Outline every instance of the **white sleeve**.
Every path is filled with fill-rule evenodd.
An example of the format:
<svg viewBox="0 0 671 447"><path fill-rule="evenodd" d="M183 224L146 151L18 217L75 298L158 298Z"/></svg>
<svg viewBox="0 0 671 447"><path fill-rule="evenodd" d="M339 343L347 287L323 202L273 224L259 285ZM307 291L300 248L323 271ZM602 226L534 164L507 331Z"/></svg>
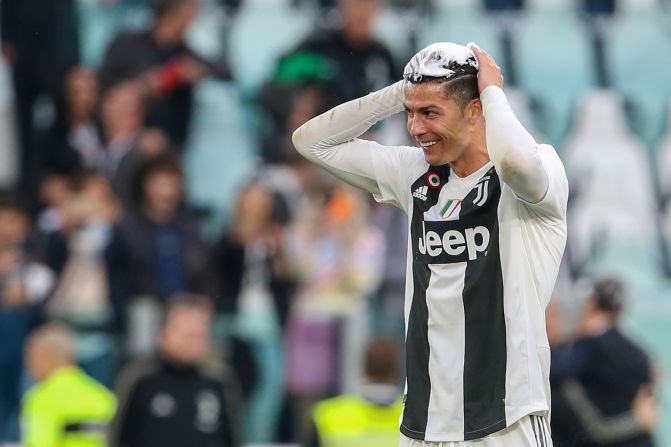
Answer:
<svg viewBox="0 0 671 447"><path fill-rule="evenodd" d="M416 159L419 150L415 148L386 146L371 141L356 139L376 123L385 118L403 110L403 80L381 90L340 105L323 114L308 121L295 131L292 138L295 146L302 155L342 180L350 184L373 194L376 200L392 203L402 208L406 207L404 196L406 178L406 167L411 159Z"/></svg>
<svg viewBox="0 0 671 447"><path fill-rule="evenodd" d="M563 165L553 148L547 145L539 145L520 123L514 114L503 91L499 87L489 86L480 94L486 123L486 133L487 149L500 177L514 192L519 199L538 211L559 218L565 217L566 202L568 195L568 184Z"/></svg>

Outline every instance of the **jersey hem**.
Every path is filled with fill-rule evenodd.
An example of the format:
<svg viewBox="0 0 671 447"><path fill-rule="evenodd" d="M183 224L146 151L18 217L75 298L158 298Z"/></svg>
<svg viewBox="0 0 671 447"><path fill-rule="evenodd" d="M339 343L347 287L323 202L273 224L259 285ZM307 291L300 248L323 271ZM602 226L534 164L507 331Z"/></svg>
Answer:
<svg viewBox="0 0 671 447"><path fill-rule="evenodd" d="M520 420L525 417L532 414L550 414L546 403L537 403L513 409L506 407L506 422L505 426L491 432L485 434L479 438L474 439L480 439L503 430L513 425ZM465 439L465 433L459 432L420 432L412 430L401 424L400 427L400 432L404 435L410 438L430 442L463 442ZM481 429L472 431L470 433L481 431L485 431L490 427L485 427Z"/></svg>

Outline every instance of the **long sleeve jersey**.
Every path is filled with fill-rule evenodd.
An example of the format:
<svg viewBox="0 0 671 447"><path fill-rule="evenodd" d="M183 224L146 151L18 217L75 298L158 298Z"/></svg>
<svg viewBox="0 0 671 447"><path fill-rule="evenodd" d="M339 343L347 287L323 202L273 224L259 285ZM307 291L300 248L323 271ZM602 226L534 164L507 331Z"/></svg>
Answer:
<svg viewBox="0 0 671 447"><path fill-rule="evenodd" d="M372 194L379 201L401 207L408 215L409 232L405 300L407 371L404 408L400 429L407 437L431 441L457 441L477 439L506 428L527 414L549 413L549 347L546 334L544 312L554 286L566 240L566 208L568 185L563 165L552 146L537 144L515 117L502 89L491 85L480 94L485 118L487 149L491 160L467 177L458 177L447 165L429 166L420 148L404 146L387 146L358 138L374 124L404 109L402 80L386 88L341 105L303 124L292 137L299 152L337 177Z"/></svg>

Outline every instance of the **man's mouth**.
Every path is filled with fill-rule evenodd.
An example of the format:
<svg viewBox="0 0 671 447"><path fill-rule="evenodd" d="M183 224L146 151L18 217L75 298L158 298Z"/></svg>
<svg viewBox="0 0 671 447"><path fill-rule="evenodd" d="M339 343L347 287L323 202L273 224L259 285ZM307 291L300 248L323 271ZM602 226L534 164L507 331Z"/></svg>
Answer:
<svg viewBox="0 0 671 447"><path fill-rule="evenodd" d="M438 143L438 141L436 140L432 140L430 141L426 141L424 142L420 141L419 144L423 149L428 149L432 147L434 145Z"/></svg>

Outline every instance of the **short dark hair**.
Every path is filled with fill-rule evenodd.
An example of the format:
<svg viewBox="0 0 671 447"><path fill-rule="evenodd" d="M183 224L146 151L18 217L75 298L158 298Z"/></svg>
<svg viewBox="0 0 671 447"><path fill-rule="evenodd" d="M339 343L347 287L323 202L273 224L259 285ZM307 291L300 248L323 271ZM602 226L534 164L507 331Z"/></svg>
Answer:
<svg viewBox="0 0 671 447"><path fill-rule="evenodd" d="M625 299L625 286L618 278L604 278L599 280L594 284L593 301L594 305L602 311L614 314L619 314L624 305Z"/></svg>
<svg viewBox="0 0 671 447"><path fill-rule="evenodd" d="M367 379L375 382L395 384L398 380L398 350L395 342L391 338L373 338L367 345L365 356L365 374Z"/></svg>
<svg viewBox="0 0 671 447"><path fill-rule="evenodd" d="M473 100L479 98L479 92L477 78L477 70L470 66L460 66L458 74L449 78L424 76L417 82L407 81L412 84L435 83L439 83L443 84L443 94L445 98L454 100L462 111Z"/></svg>
<svg viewBox="0 0 671 447"><path fill-rule="evenodd" d="M11 211L22 215L29 220L29 213L25 204L17 195L10 191L0 190L0 210L7 211Z"/></svg>
<svg viewBox="0 0 671 447"><path fill-rule="evenodd" d="M146 159L141 161L137 169L132 178L132 200L134 205L140 207L144 205L145 197L144 187L148 179L152 176L159 173L164 173L173 174L178 177L183 178L183 172L181 166L179 157L171 153L163 153Z"/></svg>
<svg viewBox="0 0 671 447"><path fill-rule="evenodd" d="M159 18L163 16L182 4L186 3L192 0L149 0L148 4L155 18Z"/></svg>
<svg viewBox="0 0 671 447"><path fill-rule="evenodd" d="M213 302L208 296L187 292L181 292L172 295L167 298L163 311L162 318L162 322L161 326L165 328L172 314L179 309L183 309L198 310L211 315L214 311Z"/></svg>

